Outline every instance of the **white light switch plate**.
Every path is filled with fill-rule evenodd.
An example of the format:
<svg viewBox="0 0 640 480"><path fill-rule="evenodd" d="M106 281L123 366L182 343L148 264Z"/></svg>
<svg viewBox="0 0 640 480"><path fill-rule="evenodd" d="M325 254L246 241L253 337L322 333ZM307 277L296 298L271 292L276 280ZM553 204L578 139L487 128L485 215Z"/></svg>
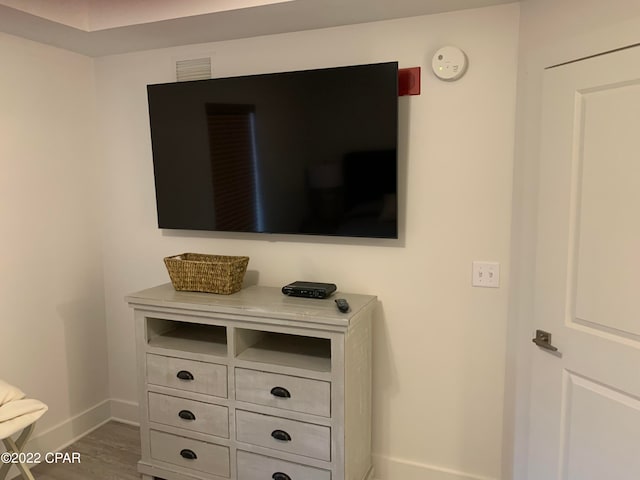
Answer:
<svg viewBox="0 0 640 480"><path fill-rule="evenodd" d="M481 287L498 288L500 281L500 264L497 262L475 261L472 264L472 286L477 287Z"/></svg>

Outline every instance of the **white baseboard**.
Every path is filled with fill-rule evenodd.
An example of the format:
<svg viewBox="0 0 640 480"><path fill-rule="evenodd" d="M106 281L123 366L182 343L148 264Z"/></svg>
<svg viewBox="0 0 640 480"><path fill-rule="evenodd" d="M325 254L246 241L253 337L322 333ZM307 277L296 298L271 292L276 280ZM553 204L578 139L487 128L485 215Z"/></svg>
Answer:
<svg viewBox="0 0 640 480"><path fill-rule="evenodd" d="M110 420L111 416L111 402L107 399L77 415L47 430L37 433L27 444L27 451L44 453L57 451L66 447L93 430Z"/></svg>
<svg viewBox="0 0 640 480"><path fill-rule="evenodd" d="M424 464L404 459L390 457L377 454L373 454L374 476L375 480L394 480L398 479L409 480L496 480L495 478L472 474L437 466Z"/></svg>
<svg viewBox="0 0 640 480"><path fill-rule="evenodd" d="M139 424L139 410L138 403L135 402L117 399L111 399L111 419L120 422L138 426Z"/></svg>
<svg viewBox="0 0 640 480"><path fill-rule="evenodd" d="M36 433L28 442L23 451L27 452L40 454L41 459L46 453L59 451L65 448L80 438L99 427L111 419L111 400L105 400L59 424L44 431ZM22 478L17 470L14 466L6 477L8 478Z"/></svg>
<svg viewBox="0 0 640 480"><path fill-rule="evenodd" d="M79 414L53 427L41 432L37 432L28 442L24 452L39 453L42 458L46 453L60 451L109 421L113 420L134 425L139 425L138 410L138 403L115 399L107 399ZM14 466L6 478L21 478L19 473Z"/></svg>

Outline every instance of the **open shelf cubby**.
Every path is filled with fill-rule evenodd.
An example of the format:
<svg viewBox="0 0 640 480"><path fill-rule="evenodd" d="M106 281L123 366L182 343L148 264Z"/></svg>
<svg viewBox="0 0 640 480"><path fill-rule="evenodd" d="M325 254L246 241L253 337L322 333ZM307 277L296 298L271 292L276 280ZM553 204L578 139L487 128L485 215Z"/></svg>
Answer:
<svg viewBox="0 0 640 480"><path fill-rule="evenodd" d="M320 338L289 334L247 329L235 329L236 356L238 360L285 366L321 372L331 372L331 341L326 338Z"/></svg>
<svg viewBox="0 0 640 480"><path fill-rule="evenodd" d="M225 326L199 324L152 318L147 318L147 335L149 347L168 349L183 352L221 356L227 356L227 332Z"/></svg>

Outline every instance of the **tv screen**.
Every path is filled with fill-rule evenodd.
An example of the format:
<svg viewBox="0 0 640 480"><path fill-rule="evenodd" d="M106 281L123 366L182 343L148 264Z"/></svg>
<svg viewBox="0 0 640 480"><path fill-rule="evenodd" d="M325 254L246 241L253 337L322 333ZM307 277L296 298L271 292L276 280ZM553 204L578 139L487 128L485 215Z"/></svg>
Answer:
<svg viewBox="0 0 640 480"><path fill-rule="evenodd" d="M148 96L159 229L174 229L388 238L397 238L397 133L398 67L396 62L152 85L148 85Z"/></svg>

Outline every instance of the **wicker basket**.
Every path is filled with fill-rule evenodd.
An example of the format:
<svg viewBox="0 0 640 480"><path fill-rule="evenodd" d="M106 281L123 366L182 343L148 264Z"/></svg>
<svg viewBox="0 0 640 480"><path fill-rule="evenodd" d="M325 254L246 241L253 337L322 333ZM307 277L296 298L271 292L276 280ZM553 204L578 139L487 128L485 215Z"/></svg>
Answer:
<svg viewBox="0 0 640 480"><path fill-rule="evenodd" d="M191 253L182 253L184 254L163 258L174 288L180 291L191 291L222 294L231 294L240 291L249 260L247 256L226 256Z"/></svg>

